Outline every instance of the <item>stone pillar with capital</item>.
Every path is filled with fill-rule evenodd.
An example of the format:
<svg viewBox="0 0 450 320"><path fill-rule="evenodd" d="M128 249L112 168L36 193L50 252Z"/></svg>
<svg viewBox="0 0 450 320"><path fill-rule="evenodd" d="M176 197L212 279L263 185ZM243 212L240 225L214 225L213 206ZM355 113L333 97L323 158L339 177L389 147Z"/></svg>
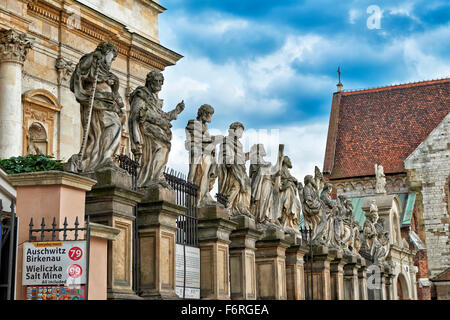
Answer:
<svg viewBox="0 0 450 320"><path fill-rule="evenodd" d="M230 269L229 265L230 257L230 234L238 227L238 223L230 220L228 210L217 206L207 206L199 209L198 219L198 236L200 248L201 292L200 291L201 299L210 300L230 300Z"/></svg>
<svg viewBox="0 0 450 320"><path fill-rule="evenodd" d="M256 242L256 263L257 285L257 299L262 300L287 300L286 275L286 249L291 245L285 238L284 232L279 229L268 229L263 236L262 239Z"/></svg>
<svg viewBox="0 0 450 320"><path fill-rule="evenodd" d="M343 268L346 262L343 257L342 250L331 249L330 252L333 258L333 259L330 263L330 267L331 289L331 300L344 300L344 270Z"/></svg>
<svg viewBox="0 0 450 320"><path fill-rule="evenodd" d="M359 299L362 300L368 300L368 296L367 277L367 268L366 261L363 257L358 257L358 262L359 260L360 267L358 270L359 291Z"/></svg>
<svg viewBox="0 0 450 320"><path fill-rule="evenodd" d="M133 259L134 249L133 240L135 236L135 231L134 224L136 219L134 208L141 200L142 194L132 190L131 185L131 176L125 171L121 170L114 170L106 168L92 173L85 173L82 175L97 180L97 184L93 186L92 190L86 194L86 215L90 217L90 221L96 223L119 229L120 231L116 240L108 243L108 249L107 288L108 286L107 298L111 300L132 300L139 299L133 287Z"/></svg>
<svg viewBox="0 0 450 320"><path fill-rule="evenodd" d="M308 252L308 248L299 244L295 243L286 249L286 276L287 298L289 300L305 300L305 280L304 259L304 255Z"/></svg>
<svg viewBox="0 0 450 320"><path fill-rule="evenodd" d="M311 281L308 281L307 300L331 300L331 288L330 265L331 261L334 259L333 254L330 253L328 247L324 246L313 246L313 264L312 268L313 278L313 297L311 297L310 290Z"/></svg>
<svg viewBox="0 0 450 320"><path fill-rule="evenodd" d="M231 299L236 300L256 300L256 282L255 249L255 243L260 237L262 233L256 229L255 221L250 217L241 215L241 216L232 217L231 220L237 223L237 229L232 232L230 236L231 243L229 248L230 254L230 265Z"/></svg>
<svg viewBox="0 0 450 320"><path fill-rule="evenodd" d="M13 29L8 30L0 31L0 158L6 158L22 155L22 134L23 110L21 96L22 98L22 69L28 52L32 45L33 39L24 34Z"/></svg>
<svg viewBox="0 0 450 320"><path fill-rule="evenodd" d="M359 269L357 256L345 256L346 263L344 266L344 300L359 300L359 288L358 269Z"/></svg>
<svg viewBox="0 0 450 320"><path fill-rule="evenodd" d="M176 244L177 218L186 212L186 208L176 204L176 195L174 191L160 186L154 186L137 189L145 194L141 202L138 206L138 225L140 273L140 296L149 300L176 300L180 298L176 294Z"/></svg>

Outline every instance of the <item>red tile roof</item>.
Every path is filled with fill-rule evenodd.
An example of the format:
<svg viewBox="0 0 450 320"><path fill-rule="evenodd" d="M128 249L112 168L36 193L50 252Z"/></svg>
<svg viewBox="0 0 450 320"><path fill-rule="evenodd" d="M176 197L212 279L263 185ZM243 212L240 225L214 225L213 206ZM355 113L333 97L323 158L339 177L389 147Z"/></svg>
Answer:
<svg viewBox="0 0 450 320"><path fill-rule="evenodd" d="M330 179L346 178L362 176L374 176L374 163L383 165L385 174L405 172L404 161L443 119L450 111L450 78L398 85L355 91L336 92L333 97L324 165L324 173Z"/></svg>

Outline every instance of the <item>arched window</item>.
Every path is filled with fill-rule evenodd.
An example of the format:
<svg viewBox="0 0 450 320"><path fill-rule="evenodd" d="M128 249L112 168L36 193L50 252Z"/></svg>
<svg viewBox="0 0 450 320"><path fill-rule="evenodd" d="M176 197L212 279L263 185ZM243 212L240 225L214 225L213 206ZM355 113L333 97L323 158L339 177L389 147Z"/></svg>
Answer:
<svg viewBox="0 0 450 320"><path fill-rule="evenodd" d="M41 123L37 122L33 122L28 129L27 148L27 154L48 154L48 142L47 133L44 127Z"/></svg>
<svg viewBox="0 0 450 320"><path fill-rule="evenodd" d="M47 155L58 156L58 145L54 141L54 136L57 129L56 126L57 116L61 109L58 99L49 91L42 89L27 91L22 97L23 105L23 155L30 154L43 153Z"/></svg>

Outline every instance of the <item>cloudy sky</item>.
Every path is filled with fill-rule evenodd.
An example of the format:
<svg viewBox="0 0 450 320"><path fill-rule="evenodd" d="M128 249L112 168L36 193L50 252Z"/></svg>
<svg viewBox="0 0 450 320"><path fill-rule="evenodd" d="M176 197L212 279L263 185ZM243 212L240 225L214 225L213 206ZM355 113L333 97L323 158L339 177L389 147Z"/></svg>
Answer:
<svg viewBox="0 0 450 320"><path fill-rule="evenodd" d="M370 1L282 0L159 0L160 4L169 9L159 16L159 36L162 45L183 55L178 64L164 70L165 84L160 95L165 101L165 110L171 109L184 98L186 109L174 124L174 137L169 166L188 174L187 153L183 145L185 136L184 129L188 120L195 118L197 109L203 103L211 104L216 110L210 128L212 132L225 134L229 124L238 120L245 125L247 133L244 143L246 152L258 139L268 145L268 160L275 161L278 142L286 145L286 154L290 156L294 167L292 172L301 181L306 174L312 173L316 164L322 169L332 95L336 91L337 67L341 68L344 89L358 89L448 77L450 73L450 2L446 0Z"/></svg>

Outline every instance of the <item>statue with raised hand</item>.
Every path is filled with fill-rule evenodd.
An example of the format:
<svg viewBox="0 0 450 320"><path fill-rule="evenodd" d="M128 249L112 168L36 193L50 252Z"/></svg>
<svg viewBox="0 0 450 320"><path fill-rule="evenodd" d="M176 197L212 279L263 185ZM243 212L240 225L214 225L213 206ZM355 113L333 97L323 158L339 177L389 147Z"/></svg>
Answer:
<svg viewBox="0 0 450 320"><path fill-rule="evenodd" d="M172 127L171 121L176 120L179 114L184 110L185 106L183 101L178 104L172 111L167 112L163 111L163 101L157 96L164 82L164 78L161 72L157 71L152 71L147 74L145 86L141 86L135 89L130 96L130 110L129 125L131 148L136 160L139 160L141 166L137 181L138 187L146 187L157 185L170 189L170 185L166 182L164 175L164 170L168 161L169 152L171 151Z"/></svg>
<svg viewBox="0 0 450 320"><path fill-rule="evenodd" d="M215 153L216 145L223 140L223 136L213 136L209 134L207 123L211 122L212 115L214 114L214 108L207 104L203 104L198 110L196 120L189 120L185 130L186 134L185 148L189 151L189 171L188 180L199 186L198 206L201 207L217 205L217 202L213 200L210 194L217 177L217 165L215 157Z"/></svg>

